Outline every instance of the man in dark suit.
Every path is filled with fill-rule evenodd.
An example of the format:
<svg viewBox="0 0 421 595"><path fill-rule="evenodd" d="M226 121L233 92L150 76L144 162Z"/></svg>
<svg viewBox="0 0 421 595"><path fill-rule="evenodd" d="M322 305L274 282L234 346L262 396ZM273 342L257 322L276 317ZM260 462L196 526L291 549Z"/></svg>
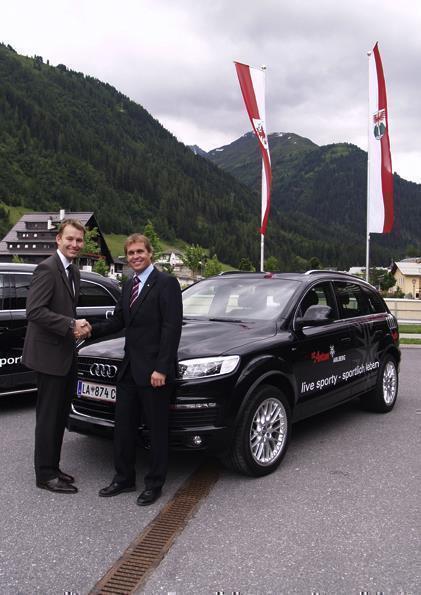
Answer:
<svg viewBox="0 0 421 595"><path fill-rule="evenodd" d="M144 479L145 488L136 501L141 506L153 503L160 495L166 476L168 460L168 423L170 398L177 365L177 352L182 326L182 303L180 285L175 277L159 271L152 264L152 247L148 238L139 234L133 234L126 239L125 248L128 263L134 273L133 277L124 284L121 297L114 311L113 317L107 321L92 325L92 338L114 333L124 328L126 333L125 353L117 381L116 411L114 437L114 456L115 474L111 484L100 490L99 495L105 497L135 490L135 472L136 448L139 413L143 413L144 419L150 431L150 466Z"/></svg>
<svg viewBox="0 0 421 595"><path fill-rule="evenodd" d="M75 493L79 490L74 485L74 478L60 470L59 465L64 431L76 385L76 339L85 337L90 332L90 324L85 320L75 320L80 281L80 273L72 263L83 248L85 229L79 221L68 219L61 223L56 238L58 248L55 253L38 265L34 272L28 295L26 308L28 323L24 344L22 361L24 365L38 372L34 461L37 487L58 493Z"/></svg>

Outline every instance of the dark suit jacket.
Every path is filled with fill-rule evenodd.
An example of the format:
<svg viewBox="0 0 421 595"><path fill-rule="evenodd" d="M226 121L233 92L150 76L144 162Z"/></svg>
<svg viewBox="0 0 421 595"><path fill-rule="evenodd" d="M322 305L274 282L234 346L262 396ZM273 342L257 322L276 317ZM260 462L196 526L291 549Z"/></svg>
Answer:
<svg viewBox="0 0 421 595"><path fill-rule="evenodd" d="M150 386L150 376L154 370L166 375L168 381L173 380L176 374L177 358L177 350L181 334L182 320L182 306L181 291L177 278L154 269L149 276L140 294L131 310L128 308L132 285L131 279L124 284L121 297L115 308L113 316L107 321L94 324L92 337L96 338L111 334L125 328L125 354L119 377L123 375L129 362L134 381L139 386Z"/></svg>
<svg viewBox="0 0 421 595"><path fill-rule="evenodd" d="M64 376L69 372L75 354L75 340L69 325L71 320L76 316L76 298L74 298L66 272L56 251L52 256L40 263L34 272L28 295L26 310L28 322L23 351L22 361L24 365L36 371L51 375ZM80 274L75 266L74 271L75 295L79 296Z"/></svg>

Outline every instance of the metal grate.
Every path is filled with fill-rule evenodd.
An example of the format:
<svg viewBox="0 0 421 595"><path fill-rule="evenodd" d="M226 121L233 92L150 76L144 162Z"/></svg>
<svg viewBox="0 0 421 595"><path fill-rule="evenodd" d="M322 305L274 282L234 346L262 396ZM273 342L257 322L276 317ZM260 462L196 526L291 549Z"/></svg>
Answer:
<svg viewBox="0 0 421 595"><path fill-rule="evenodd" d="M89 595L127 595L134 594L145 582L150 573L156 568L198 507L200 502L209 492L218 479L219 475L219 467L216 462L209 462L199 468L187 479L174 496L161 511L126 550L121 557L91 591Z"/></svg>

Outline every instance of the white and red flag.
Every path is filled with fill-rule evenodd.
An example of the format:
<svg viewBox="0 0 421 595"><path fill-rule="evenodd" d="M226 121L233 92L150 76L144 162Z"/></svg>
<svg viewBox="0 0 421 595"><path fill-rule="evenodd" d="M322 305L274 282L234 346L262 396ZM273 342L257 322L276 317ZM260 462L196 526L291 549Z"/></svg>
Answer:
<svg viewBox="0 0 421 595"><path fill-rule="evenodd" d="M234 62L246 108L252 125L253 130L258 140L260 149L262 156L262 201L261 224L260 232L263 236L266 231L270 208L270 198L272 174L268 141L266 130L265 115L265 70L240 63Z"/></svg>
<svg viewBox="0 0 421 595"><path fill-rule="evenodd" d="M389 233L393 226L393 178L388 127L388 115L385 80L377 42L369 56L369 109L368 142L369 170L367 228L368 233Z"/></svg>

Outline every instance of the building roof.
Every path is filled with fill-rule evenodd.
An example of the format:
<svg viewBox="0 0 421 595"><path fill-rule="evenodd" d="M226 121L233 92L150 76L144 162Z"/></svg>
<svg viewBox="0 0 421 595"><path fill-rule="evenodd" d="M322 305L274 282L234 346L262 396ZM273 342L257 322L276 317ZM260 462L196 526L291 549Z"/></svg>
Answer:
<svg viewBox="0 0 421 595"><path fill-rule="evenodd" d="M37 212L24 214L6 235L0 243L0 251L2 251L2 246L3 242L14 242L18 241L17 232L26 230L26 223L30 222L33 223L46 222L50 217L53 223L60 223L60 214L56 211L54 212ZM84 226L93 217L94 213L92 212L70 212L65 214L65 218L70 218L79 220Z"/></svg>
<svg viewBox="0 0 421 595"><path fill-rule="evenodd" d="M55 238L57 225L64 219L74 219L79 220L82 224L88 228L98 227L100 252L106 257L107 262L111 263L113 259L95 218L94 212L67 212L62 209L58 212L36 212L24 214L0 242L0 256L5 256L9 258L16 254L24 257L30 257L48 256L56 246ZM54 225L53 229L48 229L48 223L49 219ZM45 226L33 228L34 224L45 224ZM47 248L46 244L54 244L53 248ZM25 232L29 232L29 237L22 236ZM16 247L19 242L20 248Z"/></svg>
<svg viewBox="0 0 421 595"><path fill-rule="evenodd" d="M392 273L396 272L397 267L401 273L406 276L421 276L421 262L412 261L404 260L406 261L395 262L392 268Z"/></svg>

